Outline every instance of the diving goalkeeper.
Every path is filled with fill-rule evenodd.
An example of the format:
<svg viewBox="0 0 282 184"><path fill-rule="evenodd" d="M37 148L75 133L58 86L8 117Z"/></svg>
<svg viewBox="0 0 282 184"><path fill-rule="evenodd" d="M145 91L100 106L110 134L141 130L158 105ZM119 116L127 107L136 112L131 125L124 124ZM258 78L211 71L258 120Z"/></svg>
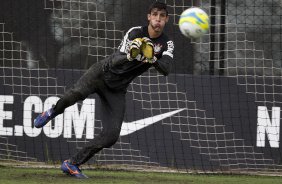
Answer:
<svg viewBox="0 0 282 184"><path fill-rule="evenodd" d="M86 99L90 94L97 93L101 100L101 118L103 126L101 133L94 138L90 145L85 147L69 159L63 162L61 168L67 174L80 178L87 178L78 167L86 162L98 152L104 148L108 148L115 144L119 137L124 116L125 110L125 97L128 86L132 80L146 71L152 66L159 72L165 76L169 74L173 60L174 43L162 32L169 19L166 3L154 2L150 7L147 16L149 25L141 27L134 27L129 30L124 37L117 51L103 60L92 65L70 90L65 93L63 97L59 99L55 106L38 116L34 121L35 127L40 128L44 126L51 120L63 112L68 107L74 104L78 101Z"/></svg>

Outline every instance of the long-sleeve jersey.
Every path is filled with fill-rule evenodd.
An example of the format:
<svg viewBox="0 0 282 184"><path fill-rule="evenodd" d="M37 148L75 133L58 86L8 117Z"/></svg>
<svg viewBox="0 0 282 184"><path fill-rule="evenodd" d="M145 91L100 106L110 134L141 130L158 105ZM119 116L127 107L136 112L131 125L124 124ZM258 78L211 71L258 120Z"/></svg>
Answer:
<svg viewBox="0 0 282 184"><path fill-rule="evenodd" d="M157 71L166 76L170 72L173 61L173 57L174 45L173 41L171 40L163 33L157 38L150 38L148 32L148 26L138 27L134 27L129 30L124 37L117 51L113 54L107 59L106 59L104 64L105 80L108 86L115 89L126 89L129 84L132 80L146 71L151 67L155 67ZM127 56L131 42L136 38L142 38L147 37L151 39L154 45L154 55L157 59L155 63L141 62L145 59L143 55L139 54L133 61L128 61Z"/></svg>

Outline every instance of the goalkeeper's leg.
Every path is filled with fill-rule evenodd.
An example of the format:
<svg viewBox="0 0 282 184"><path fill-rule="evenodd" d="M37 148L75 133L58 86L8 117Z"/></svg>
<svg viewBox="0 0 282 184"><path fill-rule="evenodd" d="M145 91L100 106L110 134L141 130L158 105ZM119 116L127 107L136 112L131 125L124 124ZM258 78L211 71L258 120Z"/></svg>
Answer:
<svg viewBox="0 0 282 184"><path fill-rule="evenodd" d="M102 119L103 129L99 135L95 136L94 140L81 150L69 160L71 163L78 166L86 162L91 158L98 152L104 148L108 148L115 144L119 137L124 116L125 110L125 92L115 92L108 90L102 92L103 94L98 93L101 98L101 110L102 114L101 121Z"/></svg>
<svg viewBox="0 0 282 184"><path fill-rule="evenodd" d="M65 109L70 106L74 104L78 101L83 100L91 94L96 92L99 87L104 84L102 77L103 70L102 69L102 63L98 62L91 66L86 72L77 82L74 86L74 87L67 91L61 99L57 102L55 106L51 108L39 115L37 117L34 121L34 126L38 128L40 128L46 125L47 123L58 115L64 112Z"/></svg>

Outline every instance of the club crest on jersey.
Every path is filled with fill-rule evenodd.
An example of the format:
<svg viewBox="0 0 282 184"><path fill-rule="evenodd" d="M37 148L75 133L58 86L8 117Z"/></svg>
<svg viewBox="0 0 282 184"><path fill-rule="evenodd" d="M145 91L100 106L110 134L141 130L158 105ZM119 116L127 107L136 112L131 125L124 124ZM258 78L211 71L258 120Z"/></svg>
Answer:
<svg viewBox="0 0 282 184"><path fill-rule="evenodd" d="M155 54L159 54L161 52L162 46L161 44L155 44L154 46L154 50Z"/></svg>

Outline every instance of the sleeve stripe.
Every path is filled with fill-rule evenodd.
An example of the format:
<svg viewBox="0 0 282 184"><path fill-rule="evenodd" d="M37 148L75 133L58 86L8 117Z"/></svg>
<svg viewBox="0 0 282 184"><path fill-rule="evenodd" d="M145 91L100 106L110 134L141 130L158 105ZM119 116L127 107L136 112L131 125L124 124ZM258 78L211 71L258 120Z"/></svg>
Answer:
<svg viewBox="0 0 282 184"><path fill-rule="evenodd" d="M167 44L167 50L163 52L162 56L163 55L167 55L171 57L172 59L173 57L174 45L173 41L168 41Z"/></svg>
<svg viewBox="0 0 282 184"><path fill-rule="evenodd" d="M140 26L138 27L132 27L132 28L128 30L121 43L119 47L120 52L126 53L128 49L130 42L130 40L128 38L130 32L135 29L139 29L142 27Z"/></svg>
<svg viewBox="0 0 282 184"><path fill-rule="evenodd" d="M173 58L173 54L169 51L164 51L163 54L164 55L171 56L169 57Z"/></svg>

